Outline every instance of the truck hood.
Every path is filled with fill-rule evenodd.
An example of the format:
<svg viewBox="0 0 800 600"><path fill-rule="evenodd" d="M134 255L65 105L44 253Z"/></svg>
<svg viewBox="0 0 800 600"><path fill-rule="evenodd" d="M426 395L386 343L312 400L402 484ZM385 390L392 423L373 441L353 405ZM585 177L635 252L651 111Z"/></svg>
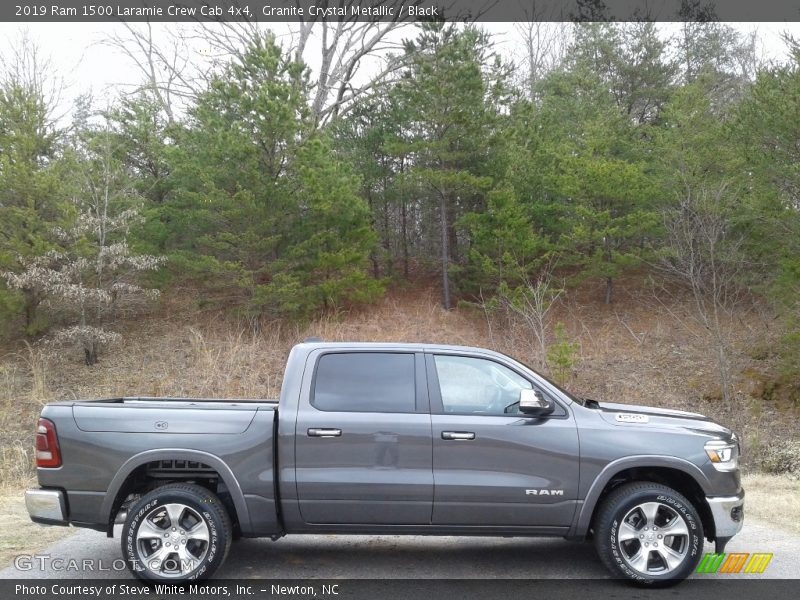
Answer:
<svg viewBox="0 0 800 600"><path fill-rule="evenodd" d="M731 430L717 423L708 417L701 414L686 411L635 405L593 401L592 403L600 413L604 420L615 425L627 427L674 427L689 430L716 438L728 439L732 434Z"/></svg>

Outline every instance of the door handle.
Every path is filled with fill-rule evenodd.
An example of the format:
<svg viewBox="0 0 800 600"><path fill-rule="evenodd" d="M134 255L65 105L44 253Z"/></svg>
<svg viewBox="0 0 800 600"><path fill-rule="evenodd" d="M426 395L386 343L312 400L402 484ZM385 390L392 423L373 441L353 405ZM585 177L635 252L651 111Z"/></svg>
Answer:
<svg viewBox="0 0 800 600"><path fill-rule="evenodd" d="M441 434L442 439L447 440L475 440L475 432L465 432L443 431Z"/></svg>
<svg viewBox="0 0 800 600"><path fill-rule="evenodd" d="M341 429L325 428L309 428L307 431L307 435L311 437L340 437L342 433Z"/></svg>

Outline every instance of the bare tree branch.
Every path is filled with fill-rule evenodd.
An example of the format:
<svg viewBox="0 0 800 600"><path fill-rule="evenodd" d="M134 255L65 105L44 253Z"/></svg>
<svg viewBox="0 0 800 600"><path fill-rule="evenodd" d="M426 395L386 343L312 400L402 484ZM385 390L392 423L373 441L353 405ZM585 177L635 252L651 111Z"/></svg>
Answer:
<svg viewBox="0 0 800 600"><path fill-rule="evenodd" d="M560 22L549 22L541 11L537 12L535 3L528 14L528 22L515 23L514 27L522 38L525 46L525 54L521 60L524 65L524 87L527 93L533 95L537 83L542 80L544 76L555 68L564 60L571 37L570 30L571 24Z"/></svg>
<svg viewBox="0 0 800 600"><path fill-rule="evenodd" d="M726 208L731 190L726 182L711 186L686 184L684 195L675 208L663 213L668 243L656 267L674 281L688 288L692 295L695 320L710 337L715 353L723 398L728 403L732 398L732 391L729 359L732 317L736 309L745 303L747 296L742 277L749 266L743 251L744 237L735 230L731 217Z"/></svg>
<svg viewBox="0 0 800 600"><path fill-rule="evenodd" d="M138 24L122 22L123 32L115 31L101 41L102 45L115 49L131 60L143 76L144 84L135 90L137 92L143 88L150 90L164 111L170 124L175 121L177 99L187 99L195 97L199 90L198 82L193 78L194 70L191 66L191 55L187 41L180 32L168 32L169 43L159 45L155 40L151 23Z"/></svg>
<svg viewBox="0 0 800 600"><path fill-rule="evenodd" d="M384 57L386 64L374 73L367 73L375 66L365 60L373 56L377 60L391 50L400 48L399 42L390 39L393 32L408 24L407 12L402 8L419 0L393 0L385 4L395 8L394 19L387 21L359 21L349 9L357 3L353 0L341 0L338 4L347 8L350 16L328 21L317 16L301 17L292 28L284 49L311 68L312 76L311 107L318 125L322 125L348 111L354 101L400 66L399 56ZM156 40L151 24L123 24L124 31L111 33L102 43L127 56L141 73L146 87L150 87L172 123L181 102L192 99L206 87L211 77L232 60L238 60L250 45L268 35L264 25L254 22L202 22L190 27L178 25L164 31L166 41ZM194 59L200 46L206 53L207 65L196 65Z"/></svg>

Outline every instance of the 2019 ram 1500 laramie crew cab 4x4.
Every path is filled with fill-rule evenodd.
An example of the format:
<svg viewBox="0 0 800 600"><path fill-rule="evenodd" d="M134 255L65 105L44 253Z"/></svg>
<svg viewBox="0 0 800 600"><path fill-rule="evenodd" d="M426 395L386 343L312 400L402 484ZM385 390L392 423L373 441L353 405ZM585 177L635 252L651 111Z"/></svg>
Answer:
<svg viewBox="0 0 800 600"><path fill-rule="evenodd" d="M592 539L603 562L614 575L644 583L664 584L683 579L694 570L708 538L720 549L743 525L743 497L738 468L738 442L732 432L700 414L578 399L508 356L477 348L422 344L302 343L289 354L279 401L129 398L51 403L43 409L36 440L39 488L27 491L27 507L34 522L94 528L112 535L115 522L122 523L121 545L125 560L136 576L150 580L180 580L208 577L223 563L234 536L271 537L304 533L559 536L574 540Z"/></svg>

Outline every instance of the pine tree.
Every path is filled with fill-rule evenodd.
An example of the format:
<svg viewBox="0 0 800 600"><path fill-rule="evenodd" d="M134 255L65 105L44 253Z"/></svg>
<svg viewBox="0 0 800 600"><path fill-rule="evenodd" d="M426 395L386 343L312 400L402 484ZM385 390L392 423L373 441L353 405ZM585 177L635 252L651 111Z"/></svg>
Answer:
<svg viewBox="0 0 800 600"><path fill-rule="evenodd" d="M59 133L51 117L51 110L40 86L28 80L13 77L0 82L0 280L5 280L6 288L0 287L0 317L0 321L11 323L12 317L21 312L24 316L24 330L29 335L39 334L47 325L37 309L44 298L44 292L38 285L19 274L31 267L37 257L59 247L52 233L53 228L60 223L64 215L64 196L61 183L65 174L57 160Z"/></svg>
<svg viewBox="0 0 800 600"><path fill-rule="evenodd" d="M786 38L793 59L787 64L762 71L744 101L738 106L732 124L731 139L737 141L746 165L741 171L748 175L743 187L747 192L740 217L747 225L746 249L751 261L763 267L748 274L748 284L766 295L784 322L786 330L782 341L781 356L782 378L797 388L800 374L800 258L800 148L797 142L800 137L800 122L797 117L800 112L800 46L791 38Z"/></svg>
<svg viewBox="0 0 800 600"><path fill-rule="evenodd" d="M406 51L409 67L391 95L403 108L402 114L407 118L406 152L413 166L404 179L416 185L425 198L428 219L438 227L438 249L442 287L442 304L446 310L452 306L451 264L461 262L462 251L457 226L460 217L483 206L486 193L492 187L494 171L492 163L501 153L495 153L499 143L499 105L507 93L505 86L507 70L492 52L488 36L471 26L461 30L451 24L431 23L423 25L417 41L407 43Z"/></svg>
<svg viewBox="0 0 800 600"><path fill-rule="evenodd" d="M132 227L141 222L138 211L141 201L126 170L116 156L114 144L116 138L107 119L104 126L81 128L74 135L62 161L70 166L71 177L62 181L63 188L70 194L71 216L64 224L51 230L59 242L59 246L26 260L22 272L7 275L8 284L19 289L37 289L45 306L65 324L52 335L52 342L57 345L74 345L81 349L86 365L96 364L102 347L120 337L107 327L121 314L139 309L145 301L157 298L159 291L141 286L137 278L141 273L158 269L163 262L162 257L134 253L128 245L128 238Z"/></svg>
<svg viewBox="0 0 800 600"><path fill-rule="evenodd" d="M243 306L246 310L273 316L306 317L314 311L373 299L382 286L366 279L367 258L375 243L366 207L357 194L358 181L350 175L315 128L308 106L308 86L305 66L284 54L271 37L260 39L213 81L192 110L187 128L179 134L183 144L171 154L171 184L175 191L159 211L168 231L167 244L177 250L173 254L176 266L192 277L205 280L210 288L225 292L227 302Z"/></svg>
<svg viewBox="0 0 800 600"><path fill-rule="evenodd" d="M587 69L578 65L571 71L553 74L545 83L542 105L539 116L541 126L549 125L541 153L552 157L546 164L548 185L562 205L559 245L563 250L563 264L571 264L578 268L577 279L594 278L604 282L604 303L613 302L614 282L627 269L637 264L646 248L644 241L658 222L654 209L646 166L634 125L628 115L620 109L606 85Z"/></svg>

